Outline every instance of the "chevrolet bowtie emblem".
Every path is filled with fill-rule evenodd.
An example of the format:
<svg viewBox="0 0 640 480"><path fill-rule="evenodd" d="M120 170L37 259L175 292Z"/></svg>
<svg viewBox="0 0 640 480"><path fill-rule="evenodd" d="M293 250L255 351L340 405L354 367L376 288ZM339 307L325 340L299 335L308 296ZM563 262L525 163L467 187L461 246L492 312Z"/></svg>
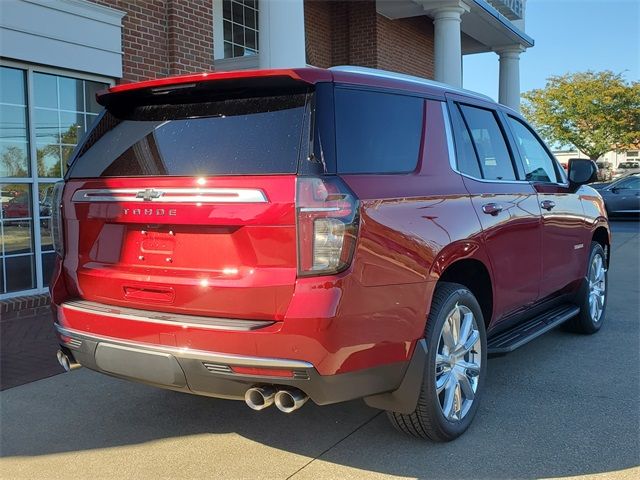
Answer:
<svg viewBox="0 0 640 480"><path fill-rule="evenodd" d="M139 191L136 195L136 198L142 199L145 201L151 201L155 199L159 198L164 195L164 192L155 190L153 189L147 189Z"/></svg>

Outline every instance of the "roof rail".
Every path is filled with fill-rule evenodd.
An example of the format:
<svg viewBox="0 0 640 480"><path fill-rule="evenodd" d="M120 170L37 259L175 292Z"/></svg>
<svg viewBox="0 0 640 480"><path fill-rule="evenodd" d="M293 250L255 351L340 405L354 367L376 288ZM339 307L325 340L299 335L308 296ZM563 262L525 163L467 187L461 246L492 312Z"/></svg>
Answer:
<svg viewBox="0 0 640 480"><path fill-rule="evenodd" d="M443 83L415 76L392 72L384 70L355 66L336 66L329 68L329 70L338 72L351 73L382 78L399 80L412 83L436 88L442 90L468 95L487 100L491 102L496 102L488 96L472 91L456 87Z"/></svg>

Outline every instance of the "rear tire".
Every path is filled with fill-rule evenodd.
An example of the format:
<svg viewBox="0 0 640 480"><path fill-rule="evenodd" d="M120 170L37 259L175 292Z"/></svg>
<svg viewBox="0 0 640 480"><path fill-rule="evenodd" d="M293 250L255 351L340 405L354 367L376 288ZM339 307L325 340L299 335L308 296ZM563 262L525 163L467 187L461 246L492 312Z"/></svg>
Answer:
<svg viewBox="0 0 640 480"><path fill-rule="evenodd" d="M412 436L442 442L453 440L466 431L477 411L486 373L487 348L484 321L481 309L474 295L463 285L445 282L440 282L435 291L425 330L425 337L427 344L427 355L423 381L417 406L414 412L407 414L387 412L388 417L397 430Z"/></svg>
<svg viewBox="0 0 640 480"><path fill-rule="evenodd" d="M578 300L578 304L580 311L576 317L567 322L567 327L572 331L585 334L592 334L598 332L604 322L606 311L608 292L608 276L605 253L603 248L598 242L592 242L589 258L585 285L582 289Z"/></svg>

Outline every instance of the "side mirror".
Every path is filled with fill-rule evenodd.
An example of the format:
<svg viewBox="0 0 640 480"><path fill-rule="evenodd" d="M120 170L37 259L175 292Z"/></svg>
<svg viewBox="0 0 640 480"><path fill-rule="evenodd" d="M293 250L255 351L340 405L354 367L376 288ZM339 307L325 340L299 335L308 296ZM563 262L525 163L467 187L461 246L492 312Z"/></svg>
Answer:
<svg viewBox="0 0 640 480"><path fill-rule="evenodd" d="M598 168L595 162L589 159L580 159L574 158L569 160L568 169L568 176L570 184L574 189L585 184L597 181L597 174Z"/></svg>
<svg viewBox="0 0 640 480"><path fill-rule="evenodd" d="M618 193L620 189L617 187L613 187L612 189L611 187L611 192L615 194L617 194Z"/></svg>

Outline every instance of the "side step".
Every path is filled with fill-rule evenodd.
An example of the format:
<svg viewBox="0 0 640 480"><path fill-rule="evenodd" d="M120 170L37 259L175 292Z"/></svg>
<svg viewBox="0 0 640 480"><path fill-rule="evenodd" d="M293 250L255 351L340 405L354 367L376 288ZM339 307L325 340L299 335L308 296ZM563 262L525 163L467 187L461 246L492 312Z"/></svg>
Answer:
<svg viewBox="0 0 640 480"><path fill-rule="evenodd" d="M579 313L579 308L574 305L561 305L550 310L521 324L517 324L512 328L488 339L488 355L502 355L510 352L522 346L573 317Z"/></svg>

